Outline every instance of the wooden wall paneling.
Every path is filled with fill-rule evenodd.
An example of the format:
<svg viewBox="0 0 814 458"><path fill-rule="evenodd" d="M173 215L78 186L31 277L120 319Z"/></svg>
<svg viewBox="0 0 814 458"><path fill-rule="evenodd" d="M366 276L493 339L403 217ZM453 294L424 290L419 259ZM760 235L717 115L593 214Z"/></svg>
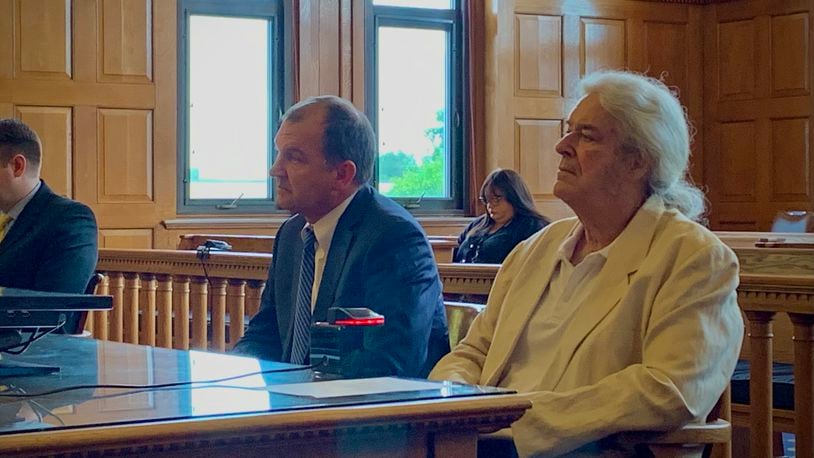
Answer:
<svg viewBox="0 0 814 458"><path fill-rule="evenodd" d="M14 37L13 33L14 15L13 0L0 0L0 80L13 78L14 60ZM2 86L0 84L0 101L4 97Z"/></svg>
<svg viewBox="0 0 814 458"><path fill-rule="evenodd" d="M98 22L100 30L98 76L98 81L133 82L149 82L152 78L152 0L103 0L100 5Z"/></svg>
<svg viewBox="0 0 814 458"><path fill-rule="evenodd" d="M719 153L720 165L718 169L722 173L721 196L722 201L733 202L756 202L757 174L756 125L754 121L721 122L720 129Z"/></svg>
<svg viewBox="0 0 814 458"><path fill-rule="evenodd" d="M718 38L719 44L717 48L719 75L718 81L719 99L742 99L755 97L756 73L757 73L756 42L757 33L755 21L750 19L718 24Z"/></svg>
<svg viewBox="0 0 814 458"><path fill-rule="evenodd" d="M315 95L323 95L327 94L340 95L340 82L342 73L341 62L342 50L341 30L342 21L339 1L327 2L316 0L300 0L300 98L302 99ZM352 44L345 42L346 46Z"/></svg>
<svg viewBox="0 0 814 458"><path fill-rule="evenodd" d="M14 117L15 112L13 104L0 102L0 118L10 118Z"/></svg>
<svg viewBox="0 0 814 458"><path fill-rule="evenodd" d="M299 22L300 28L299 52L300 56L299 62L300 100L319 94L319 74L320 70L319 53L319 0L300 0Z"/></svg>
<svg viewBox="0 0 814 458"><path fill-rule="evenodd" d="M70 79L72 66L71 13L71 0L17 0L16 6L17 14L15 27L16 33L16 77L58 79Z"/></svg>
<svg viewBox="0 0 814 458"><path fill-rule="evenodd" d="M524 178L535 199L542 198L553 198L552 190L556 179L558 165L560 161L560 157L555 151L554 147L561 137L563 121L557 120L516 119L516 141L515 162L518 166L517 170Z"/></svg>
<svg viewBox="0 0 814 458"><path fill-rule="evenodd" d="M770 123L771 135L771 147L770 151L771 167L771 200L775 202L804 202L812 200L811 188L812 162L809 153L810 120L806 117L788 119L772 119Z"/></svg>
<svg viewBox="0 0 814 458"><path fill-rule="evenodd" d="M354 21L353 8L353 4L352 0L340 0L339 7L339 19L338 23L339 29L338 51L339 63L339 95L349 100L353 101L353 54L354 50L352 33ZM360 28L363 28L363 24L360 24Z"/></svg>
<svg viewBox="0 0 814 458"><path fill-rule="evenodd" d="M515 59L517 63L516 82L516 95L523 96L545 96L562 97L562 17L538 15L518 14L515 18L516 37L515 52Z"/></svg>
<svg viewBox="0 0 814 458"><path fill-rule="evenodd" d="M159 222L176 216L177 128L176 122L177 102L177 17L177 12L175 2L158 1L153 4L152 26L154 43L154 65L155 108L153 112L153 135L155 211L159 217L151 221L147 220L140 227L152 226L159 229L154 231L154 243L161 239L160 231L163 227Z"/></svg>
<svg viewBox="0 0 814 458"><path fill-rule="evenodd" d="M100 203L129 202L151 202L153 198L153 141L152 112L147 110L100 109L98 117L98 198Z"/></svg>
<svg viewBox="0 0 814 458"><path fill-rule="evenodd" d="M97 78L97 51L98 23L97 0L73 0L73 81L96 86ZM81 104L89 105L89 101L85 101ZM93 102L99 103L95 99Z"/></svg>
<svg viewBox="0 0 814 458"><path fill-rule="evenodd" d="M771 17L771 82L772 96L809 95L810 66L809 55L811 45L809 39L809 13L796 13L787 15Z"/></svg>
<svg viewBox="0 0 814 458"><path fill-rule="evenodd" d="M99 248L120 248L129 249L133 248L150 249L154 248L153 239L153 229L103 229L99 231Z"/></svg>
<svg viewBox="0 0 814 458"><path fill-rule="evenodd" d="M813 35L809 25L814 4L795 0L776 2L753 0L742 2L710 6L705 21L705 55L715 57L707 61L704 99L707 179L712 210L710 220L713 230L769 230L777 210L812 209L812 143L814 139L810 126L814 109L814 98L811 94L812 76L811 68ZM743 121L750 122L749 132L736 133L748 139L733 140L732 124ZM738 188L751 185L746 199ZM729 143L719 141L727 137L731 138Z"/></svg>
<svg viewBox="0 0 814 458"><path fill-rule="evenodd" d="M97 215L97 223L101 225L105 222L100 220L98 213L97 177L98 173L97 164L97 108L92 106L81 105L74 107L74 172L74 199L89 205Z"/></svg>
<svg viewBox="0 0 814 458"><path fill-rule="evenodd" d="M365 45L365 8L366 0L352 0L352 23L351 27L352 33L352 101L358 109L364 110L365 104L365 63L367 48Z"/></svg>
<svg viewBox="0 0 814 458"><path fill-rule="evenodd" d="M328 2L320 1L318 10L319 24L319 45L318 56L320 68L318 86L319 94L327 94L340 95L340 79L341 71L340 60L341 53L340 12L339 2L335 1Z"/></svg>
<svg viewBox="0 0 814 458"><path fill-rule="evenodd" d="M513 98L513 88L511 84L507 84L506 79L514 80L514 34L507 32L513 30L514 15L512 13L514 6L514 0L489 0L489 4L485 9L485 47L487 55L485 59L485 91L486 101L485 105L486 139L486 156L484 164L487 173L500 165L513 168L514 164L510 162L506 165L504 153L509 152L513 157L513 128L514 120L512 104ZM512 78L507 77L507 72L512 72Z"/></svg>
<svg viewBox="0 0 814 458"><path fill-rule="evenodd" d="M581 71L582 75L598 70L607 69L624 69L628 67L627 54L627 29L625 20L594 18L581 18L581 38L580 42L582 47L581 64Z"/></svg>
<svg viewBox="0 0 814 458"><path fill-rule="evenodd" d="M73 134L72 107L42 107L18 106L16 116L18 118L32 128L39 135L42 145L42 156L41 175L55 193L69 197L73 196L72 182L73 172L73 143L72 138Z"/></svg>

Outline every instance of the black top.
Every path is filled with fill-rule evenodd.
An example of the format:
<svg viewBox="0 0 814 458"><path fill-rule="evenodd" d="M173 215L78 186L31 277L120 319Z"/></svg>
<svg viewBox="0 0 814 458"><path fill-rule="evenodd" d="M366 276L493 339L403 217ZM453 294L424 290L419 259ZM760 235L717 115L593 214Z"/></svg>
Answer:
<svg viewBox="0 0 814 458"><path fill-rule="evenodd" d="M454 262L461 263L477 263L500 264L516 245L544 227L548 224L545 220L540 220L530 216L517 215L508 223L490 235L487 231L480 231L467 237L471 229L482 222L488 216L485 214L471 222L458 238L459 247L455 251L453 257Z"/></svg>

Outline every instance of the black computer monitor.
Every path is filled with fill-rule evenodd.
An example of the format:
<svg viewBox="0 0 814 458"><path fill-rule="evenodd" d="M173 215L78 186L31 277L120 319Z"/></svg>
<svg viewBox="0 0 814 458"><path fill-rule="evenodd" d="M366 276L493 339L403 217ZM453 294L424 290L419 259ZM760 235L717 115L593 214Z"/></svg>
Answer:
<svg viewBox="0 0 814 458"><path fill-rule="evenodd" d="M97 310L108 310L112 308L112 297L80 294L46 292L12 288L0 287L0 353L20 354L33 341L65 324L69 312L85 312ZM0 378L24 375L39 375L58 371L59 367L47 366L39 366L10 361L0 354Z"/></svg>

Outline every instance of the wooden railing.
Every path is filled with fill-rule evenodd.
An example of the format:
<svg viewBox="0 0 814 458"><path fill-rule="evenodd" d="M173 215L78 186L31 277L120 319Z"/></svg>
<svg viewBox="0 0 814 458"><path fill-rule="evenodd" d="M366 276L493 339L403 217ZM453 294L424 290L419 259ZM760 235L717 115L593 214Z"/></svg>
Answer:
<svg viewBox="0 0 814 458"><path fill-rule="evenodd" d="M110 312L97 312L92 319L93 334L96 338L184 349L193 348L220 351L230 348L242 335L246 319L257 312L271 254L214 253L202 263L193 251L157 250L123 250L101 249L98 268L106 276L98 292L114 296L114 309ZM814 250L798 249L760 249L747 247L735 247L741 263L741 280L738 290L739 304L744 313L748 336L744 342L744 353L751 361L750 406L732 405L734 423L749 421L754 456L770 456L774 427L796 432L798 456L814 456L814 328ZM445 293L487 296L499 266L438 263ZM795 412L772 411L771 370L773 347L787 348L794 365L795 387ZM777 333L772 324L780 317L790 320L792 329Z"/></svg>
<svg viewBox="0 0 814 458"><path fill-rule="evenodd" d="M206 260L200 260L195 251L159 250L127 250L101 249L97 269L106 277L96 292L114 296L114 306L111 312L95 312L89 320L94 337L98 339L182 349L206 349L224 351L242 336L246 318L254 315L258 309L271 258L271 254L227 253L212 253Z"/></svg>

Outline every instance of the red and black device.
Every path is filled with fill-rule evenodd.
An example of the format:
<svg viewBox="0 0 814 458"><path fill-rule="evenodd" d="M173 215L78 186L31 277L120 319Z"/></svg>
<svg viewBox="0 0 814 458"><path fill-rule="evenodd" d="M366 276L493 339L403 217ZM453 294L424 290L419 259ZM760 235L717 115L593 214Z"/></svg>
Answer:
<svg viewBox="0 0 814 458"><path fill-rule="evenodd" d="M336 307L327 309L327 322L317 322L311 326L311 345L310 358L311 364L321 364L317 371L330 377L343 377L343 359L356 350L363 349L364 333L372 327L384 326L385 317L366 308L342 308Z"/></svg>

